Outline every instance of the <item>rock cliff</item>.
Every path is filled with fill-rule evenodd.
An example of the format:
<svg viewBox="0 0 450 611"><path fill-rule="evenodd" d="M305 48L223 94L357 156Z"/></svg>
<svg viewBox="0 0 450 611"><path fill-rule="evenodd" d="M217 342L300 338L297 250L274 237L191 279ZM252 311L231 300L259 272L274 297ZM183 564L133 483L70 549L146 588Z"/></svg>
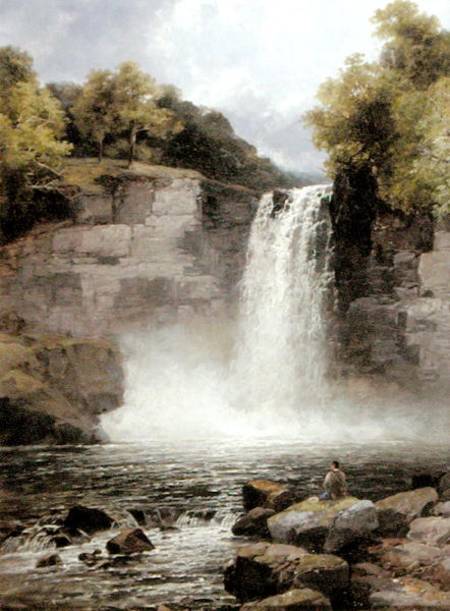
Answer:
<svg viewBox="0 0 450 611"><path fill-rule="evenodd" d="M378 385L391 385L391 395L406 389L414 397L448 397L450 393L450 263L450 233L444 223L437 225L426 215L408 216L383 209L372 192L352 190L341 182L335 191L333 216L336 229L337 271L342 270L341 274L336 274L341 314L340 335L340 373L353 379L362 377ZM365 220L347 213L355 198L367 205ZM374 386L363 387L363 393L374 393ZM358 239L352 240L352 233L358 234Z"/></svg>
<svg viewBox="0 0 450 611"><path fill-rule="evenodd" d="M4 334L0 334L0 445L16 445L40 443L87 443L100 440L103 434L96 430L99 415L120 405L122 401L122 384L123 376L119 352L104 340L80 340L66 337Z"/></svg>
<svg viewBox="0 0 450 611"><path fill-rule="evenodd" d="M35 331L87 336L113 335L134 325L144 326L152 322L171 321L190 316L195 312L216 312L221 310L233 291L245 253L245 242L258 197L254 191L205 180L198 172L139 164L129 171L114 166L105 174L94 166L70 167L66 179L76 193L72 198L73 220L38 227L25 237L1 249L0 288L3 297L0 303L0 316L11 312L23 319Z"/></svg>

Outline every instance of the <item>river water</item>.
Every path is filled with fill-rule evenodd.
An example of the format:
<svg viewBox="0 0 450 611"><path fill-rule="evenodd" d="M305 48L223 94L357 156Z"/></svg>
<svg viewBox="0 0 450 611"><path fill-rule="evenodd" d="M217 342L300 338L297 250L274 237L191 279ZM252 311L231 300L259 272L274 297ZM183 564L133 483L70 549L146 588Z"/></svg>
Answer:
<svg viewBox="0 0 450 611"><path fill-rule="evenodd" d="M20 519L30 524L56 510L62 512L75 503L99 506L116 513L129 508L142 508L149 515L157 510L177 516L175 531L143 527L156 548L128 565L100 569L89 568L77 559L81 552L104 548L106 542L114 533L110 531L95 535L91 541L58 550L64 563L62 567L35 569L36 560L50 551L45 542L30 538L10 540L0 550L0 599L4 605L21 602L28 609L155 609L164 602L174 609L236 609L236 601L224 592L222 581L223 566L243 541L232 536L230 528L241 509L241 486L246 480L256 477L286 481L297 490L299 497L317 493L330 460L340 458L347 473L351 492L357 496L374 500L408 488L413 472L450 467L449 445L423 446L410 442L322 444L270 439L247 441L223 440L154 442L149 445L122 444L86 447L45 447L3 448L0 454L1 483L0 519Z"/></svg>

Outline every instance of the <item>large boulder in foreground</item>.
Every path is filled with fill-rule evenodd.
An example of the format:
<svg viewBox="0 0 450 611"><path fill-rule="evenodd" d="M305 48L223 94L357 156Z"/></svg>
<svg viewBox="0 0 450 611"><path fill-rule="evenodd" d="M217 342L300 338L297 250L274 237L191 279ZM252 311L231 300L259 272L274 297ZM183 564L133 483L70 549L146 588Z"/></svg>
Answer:
<svg viewBox="0 0 450 611"><path fill-rule="evenodd" d="M107 542L106 547L111 554L134 554L153 550L154 546L144 533L141 528L135 528L133 529L125 529L112 539Z"/></svg>
<svg viewBox="0 0 450 611"><path fill-rule="evenodd" d="M244 484L242 489L244 509L247 512L257 507L263 507L272 509L276 511L281 511L293 502L293 495L287 486L270 480L257 479L251 480Z"/></svg>
<svg viewBox="0 0 450 611"><path fill-rule="evenodd" d="M399 493L381 500L376 503L376 507L379 521L379 531L382 536L403 536L407 533L408 526L413 520L430 512L433 506L438 501L438 495L435 489L430 487Z"/></svg>
<svg viewBox="0 0 450 611"><path fill-rule="evenodd" d="M265 538L270 537L270 535L267 524L267 519L275 514L275 510L261 507L256 507L238 519L233 526L232 529L233 534L237 536L256 536Z"/></svg>
<svg viewBox="0 0 450 611"><path fill-rule="evenodd" d="M339 514L361 501L353 497L347 497L333 501L320 501L316 496L304 501L295 504L268 519L268 528L274 541L286 543L293 543L303 546L312 551L322 550L331 527Z"/></svg>
<svg viewBox="0 0 450 611"><path fill-rule="evenodd" d="M64 521L64 526L69 532L78 531L82 531L88 534L111 528L115 521L104 511L100 509L78 505L71 508L70 509Z"/></svg>
<svg viewBox="0 0 450 611"><path fill-rule="evenodd" d="M376 509L374 503L368 500L362 500L339 512L330 527L324 546L324 551L334 553L363 542L371 540L372 534L377 529L379 524Z"/></svg>
<svg viewBox="0 0 450 611"><path fill-rule="evenodd" d="M244 604L239 611L268 611L272 610L281 611L327 611L332 609L330 601L319 592L308 588L293 589L281 594L266 598L262 600Z"/></svg>
<svg viewBox="0 0 450 611"><path fill-rule="evenodd" d="M258 543L253 545L246 546L238 550L237 557L226 567L224 579L225 589L243 602L264 598L281 593L291 588L309 587L319 591L326 596L333 596L347 588L349 581L349 568L347 562L337 556L324 554L310 554L301 548L289 545L264 543Z"/></svg>

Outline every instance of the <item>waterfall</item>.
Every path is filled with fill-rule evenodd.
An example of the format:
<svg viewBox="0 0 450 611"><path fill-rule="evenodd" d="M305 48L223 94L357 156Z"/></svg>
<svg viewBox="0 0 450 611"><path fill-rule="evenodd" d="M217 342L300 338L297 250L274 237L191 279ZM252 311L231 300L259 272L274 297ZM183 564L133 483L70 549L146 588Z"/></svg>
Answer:
<svg viewBox="0 0 450 611"><path fill-rule="evenodd" d="M240 401L251 409L300 410L317 406L325 400L327 392L326 376L327 360L326 316L325 311L333 277L330 267L330 221L324 202L331 189L326 186L311 186L289 191L282 210L275 211L272 194L263 195L252 227L249 241L246 268L242 279L238 336L233 371L245 381L245 390Z"/></svg>
<svg viewBox="0 0 450 611"><path fill-rule="evenodd" d="M308 419L318 422L317 412L327 398L326 372L327 368L326 308L333 277L330 267L329 245L330 227L325 200L330 192L329 186L314 186L286 191L284 204L274 207L272 193L262 196L252 227L248 245L247 262L241 283L238 319L234 328L230 321L192 320L188 324L150 330L146 333L132 334L125 337L122 344L126 359L127 386L124 407L102 417L102 424L113 440L138 440L165 437L198 437L216 435L250 436L261 432L282 434L298 432L295 423L302 422L300 430L304 431Z"/></svg>

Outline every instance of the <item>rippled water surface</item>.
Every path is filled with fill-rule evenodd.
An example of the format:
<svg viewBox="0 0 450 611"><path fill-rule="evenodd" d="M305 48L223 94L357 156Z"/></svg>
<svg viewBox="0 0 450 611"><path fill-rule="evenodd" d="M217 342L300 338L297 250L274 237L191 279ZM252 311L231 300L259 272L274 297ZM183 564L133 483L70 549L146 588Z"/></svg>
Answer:
<svg viewBox="0 0 450 611"><path fill-rule="evenodd" d="M427 447L398 442L375 445L314 445L276 440L247 441L207 441L151 444L151 447L124 444L87 447L44 447L4 449L0 452L1 485L0 496L0 519L20 519L30 524L53 510L62 511L76 503L100 506L119 513L124 509L141 508L149 512L171 510L179 516L173 530L145 528L156 549L127 565L101 569L90 569L78 560L79 552L102 548L112 535L111 531L102 533L83 545L75 545L59 550L64 566L35 570L36 559L48 552L48 548L40 549L37 541L21 541L17 550L6 544L0 550L0 588L2 603L21 602L28 608L87 609L153 609L163 602L175 609L233 609L237 603L222 590L222 567L242 541L231 536L230 527L241 510L241 486L247 480L254 477L286 481L296 488L301 497L317 493L330 460L340 458L348 475L351 493L374 500L409 487L411 474L418 471L449 467L450 461L449 446Z"/></svg>

